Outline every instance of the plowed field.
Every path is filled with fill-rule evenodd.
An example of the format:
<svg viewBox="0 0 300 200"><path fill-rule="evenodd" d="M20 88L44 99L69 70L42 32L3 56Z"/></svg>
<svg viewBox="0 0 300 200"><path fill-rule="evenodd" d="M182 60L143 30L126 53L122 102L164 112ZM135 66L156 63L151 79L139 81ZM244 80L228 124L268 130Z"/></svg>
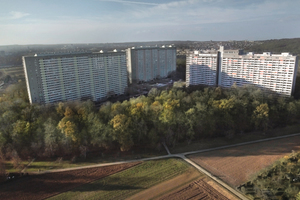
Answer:
<svg viewBox="0 0 300 200"><path fill-rule="evenodd" d="M140 163L129 163L127 164L117 165L111 166L83 169L69 171L63 172L27 176L11 182L0 185L0 199L10 200L14 199L19 200L26 200L43 199L67 191L76 187L83 184L91 182L96 180L113 174L129 168Z"/></svg>
<svg viewBox="0 0 300 200"><path fill-rule="evenodd" d="M300 136L295 136L289 138L279 139L271 141L263 142L225 149L191 155L189 158L207 170L214 175L218 177L232 186L238 186L246 182L250 177L264 168L270 165L275 161L288 154L292 152L292 150L300 150Z"/></svg>
<svg viewBox="0 0 300 200"><path fill-rule="evenodd" d="M162 198L160 199L163 200L182 200L186 199L193 200L219 200L228 200L228 199L204 181L201 179L190 184L182 189L177 190L177 191Z"/></svg>

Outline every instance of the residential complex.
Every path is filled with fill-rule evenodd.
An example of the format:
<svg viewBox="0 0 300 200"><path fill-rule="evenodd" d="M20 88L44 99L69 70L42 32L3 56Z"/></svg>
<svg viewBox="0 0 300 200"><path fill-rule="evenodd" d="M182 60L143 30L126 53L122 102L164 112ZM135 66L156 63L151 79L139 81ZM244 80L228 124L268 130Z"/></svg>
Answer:
<svg viewBox="0 0 300 200"><path fill-rule="evenodd" d="M265 89L273 91L279 94L287 95L289 96L293 94L295 85L298 61L296 56L293 56L288 53L272 54L269 52L265 52L262 54L255 54L251 52L246 54L244 54L242 50L225 50L221 46L219 52L216 54L199 54L197 51L188 55L187 58L187 71L186 75L187 85L195 85L199 84L214 85L224 87L231 87L235 82L238 87L247 84L253 84Z"/></svg>
<svg viewBox="0 0 300 200"><path fill-rule="evenodd" d="M109 95L117 95L124 94L125 90L128 86L127 81L127 75L126 56L125 52L108 52L104 53L93 53L49 54L30 56L23 56L23 63L27 87L30 103L45 103L45 104L63 101L90 99L94 101L97 101L106 97Z"/></svg>
<svg viewBox="0 0 300 200"><path fill-rule="evenodd" d="M130 48L126 50L127 58L127 67L128 73L129 83L143 81L148 81L152 80L156 78L162 78L166 77L171 73L176 70L176 48L172 46L165 46L161 47L148 47Z"/></svg>

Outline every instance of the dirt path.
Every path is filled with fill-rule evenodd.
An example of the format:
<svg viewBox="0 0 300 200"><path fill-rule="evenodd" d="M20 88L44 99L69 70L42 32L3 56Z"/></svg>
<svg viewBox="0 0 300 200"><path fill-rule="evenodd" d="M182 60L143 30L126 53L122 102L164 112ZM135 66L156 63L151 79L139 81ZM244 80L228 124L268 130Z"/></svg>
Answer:
<svg viewBox="0 0 300 200"><path fill-rule="evenodd" d="M214 181L208 178L204 178L206 179L204 181L211 186L216 190L226 197L227 198L231 200L239 200L239 198L235 197L237 196L232 195L232 193L225 189Z"/></svg>
<svg viewBox="0 0 300 200"><path fill-rule="evenodd" d="M200 177L201 175L198 171L194 170L191 170L170 180L164 182L160 184L154 186L148 189L136 194L133 196L128 198L127 200L132 200L151 199L157 199L154 197L157 197L166 193L181 186L182 185L186 184Z"/></svg>

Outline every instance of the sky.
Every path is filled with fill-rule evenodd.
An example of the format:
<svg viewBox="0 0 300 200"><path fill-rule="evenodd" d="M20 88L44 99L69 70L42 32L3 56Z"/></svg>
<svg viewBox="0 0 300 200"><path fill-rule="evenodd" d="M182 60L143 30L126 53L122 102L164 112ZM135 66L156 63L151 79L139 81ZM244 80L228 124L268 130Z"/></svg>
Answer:
<svg viewBox="0 0 300 200"><path fill-rule="evenodd" d="M178 40L207 41L212 40L216 41L235 40L261 40L300 37L300 0L151 0L36 0L0 0L0 45L23 44L99 43L128 42Z"/></svg>

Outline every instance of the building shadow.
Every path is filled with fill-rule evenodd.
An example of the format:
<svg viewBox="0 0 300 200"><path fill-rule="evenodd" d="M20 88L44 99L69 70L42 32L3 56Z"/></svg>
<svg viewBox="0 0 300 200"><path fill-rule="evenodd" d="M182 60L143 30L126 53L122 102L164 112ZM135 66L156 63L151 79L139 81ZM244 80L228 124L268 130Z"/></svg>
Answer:
<svg viewBox="0 0 300 200"><path fill-rule="evenodd" d="M200 65L202 66L195 69L191 72L189 76L199 80L198 82L196 81L190 86L194 87L198 85L206 87L208 86L215 87L229 88L235 85L239 87L242 87L247 85L251 85L256 87L269 94L286 96L290 96L293 92L293 86L295 81L294 77L292 81L285 79L279 79L275 80L271 75L270 78L264 77L260 72L254 71L250 74L244 74L236 72L232 72L231 74L224 72L218 72L218 70L212 70L209 66L205 65Z"/></svg>

